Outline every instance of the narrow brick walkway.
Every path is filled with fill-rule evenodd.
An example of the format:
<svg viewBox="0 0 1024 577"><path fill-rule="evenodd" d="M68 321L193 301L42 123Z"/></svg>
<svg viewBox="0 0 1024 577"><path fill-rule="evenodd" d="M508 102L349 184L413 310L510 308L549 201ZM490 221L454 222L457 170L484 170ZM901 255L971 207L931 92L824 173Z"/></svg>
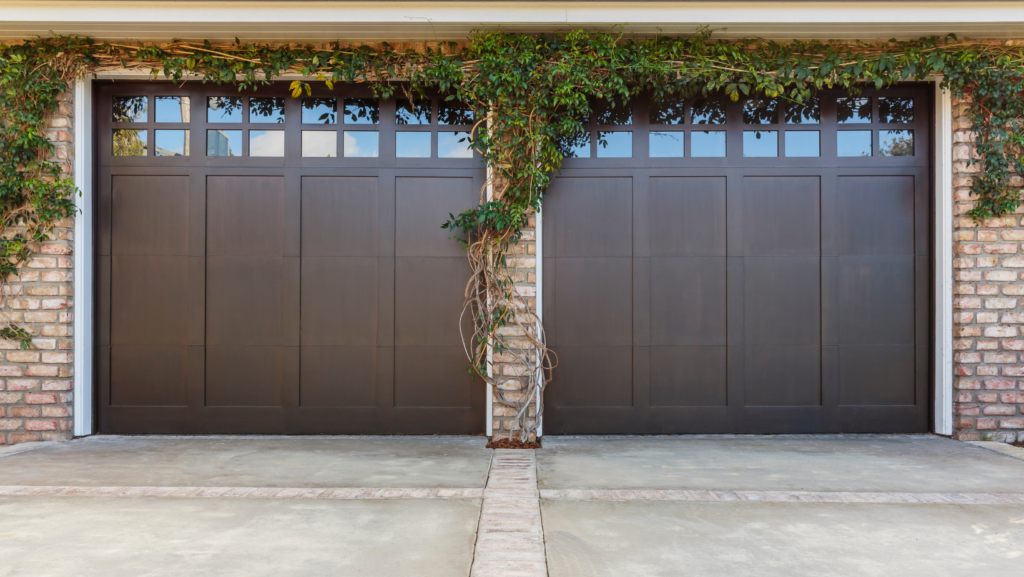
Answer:
<svg viewBox="0 0 1024 577"><path fill-rule="evenodd" d="M531 450L499 450L493 456L485 490L472 569L470 577L547 577L547 565L537 481L535 452Z"/></svg>

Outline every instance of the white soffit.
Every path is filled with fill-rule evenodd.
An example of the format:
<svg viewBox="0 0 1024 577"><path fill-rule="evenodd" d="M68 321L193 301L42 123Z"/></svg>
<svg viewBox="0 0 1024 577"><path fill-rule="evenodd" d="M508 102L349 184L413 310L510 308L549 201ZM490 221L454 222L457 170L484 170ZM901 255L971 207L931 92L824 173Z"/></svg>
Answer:
<svg viewBox="0 0 1024 577"><path fill-rule="evenodd" d="M605 30L623 24L627 33L643 35L692 33L701 25L711 26L720 37L758 36L783 40L798 38L839 39L870 39L909 38L950 33L977 38L1018 38L1024 35L1024 2L998 1L914 1L868 2L852 0L827 2L800 1L718 2L598 2L576 1L523 2L493 1L435 2L311 1L188 1L184 0L104 1L0 0L0 39L17 39L56 34L81 34L101 40L165 41L171 38L220 41L235 38L251 41L290 40L294 41L457 40L466 38L471 30L490 29L532 32L547 32L577 28Z"/></svg>

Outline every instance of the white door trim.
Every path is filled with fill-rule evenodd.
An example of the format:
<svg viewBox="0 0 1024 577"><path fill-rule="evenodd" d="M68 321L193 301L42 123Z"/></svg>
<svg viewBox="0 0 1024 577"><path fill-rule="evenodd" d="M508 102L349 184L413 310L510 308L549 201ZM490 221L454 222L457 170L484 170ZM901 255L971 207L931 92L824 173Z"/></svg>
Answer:
<svg viewBox="0 0 1024 577"><path fill-rule="evenodd" d="M94 273L93 225L94 213L93 201L92 118L92 81L88 78L80 78L74 84L74 183L82 195L75 197L76 205L80 212L75 218L74 233L74 293L73 326L74 352L73 361L74 379L73 384L74 436L91 435L94 431L94 297L93 283Z"/></svg>
<svg viewBox="0 0 1024 577"><path fill-rule="evenodd" d="M935 209L934 269L934 328L935 332L934 351L934 432L943 435L952 435L953 407L953 253L952 138L952 103L950 93L939 88L941 79L935 83L935 115L934 122L935 156L933 160Z"/></svg>

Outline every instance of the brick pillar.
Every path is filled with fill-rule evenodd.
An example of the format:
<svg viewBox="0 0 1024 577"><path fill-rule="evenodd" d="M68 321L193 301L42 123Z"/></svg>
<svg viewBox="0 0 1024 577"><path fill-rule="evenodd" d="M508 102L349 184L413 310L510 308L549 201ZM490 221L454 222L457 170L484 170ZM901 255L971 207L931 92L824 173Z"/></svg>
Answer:
<svg viewBox="0 0 1024 577"><path fill-rule="evenodd" d="M50 240L43 243L20 273L5 289L0 308L11 320L26 328L33 336L31 350L21 350L19 343L0 340L0 445L29 441L69 439L72 435L73 319L73 218L59 222ZM58 111L47 121L47 134L55 146L54 160L60 163L65 176L71 176L74 159L73 129L74 121L73 89L61 94Z"/></svg>
<svg viewBox="0 0 1024 577"><path fill-rule="evenodd" d="M967 114L971 101L953 99L953 117L954 256L954 438L965 440L1024 441L1024 365L1021 358L1024 342L1020 327L1024 320L1024 252L1021 248L1024 237L1023 206L1013 214L977 223L964 214L975 205L969 187L981 167L967 164L974 154L972 126ZM1014 186L1024 186L1024 181L1016 176Z"/></svg>

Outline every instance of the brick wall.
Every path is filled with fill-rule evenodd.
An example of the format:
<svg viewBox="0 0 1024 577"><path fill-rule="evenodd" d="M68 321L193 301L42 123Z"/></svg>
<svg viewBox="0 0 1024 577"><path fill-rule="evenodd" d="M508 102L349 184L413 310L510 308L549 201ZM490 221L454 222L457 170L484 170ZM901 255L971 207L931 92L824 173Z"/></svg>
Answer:
<svg viewBox="0 0 1024 577"><path fill-rule="evenodd" d="M954 158L953 179L955 212L954 231L954 437L963 440L979 440L1024 441L1024 307L1024 234L1023 207L1014 214L977 223L964 214L974 206L969 190L973 177L980 167L967 165L973 153L971 125L966 113L970 102L953 100ZM1024 181L1016 177L1015 187L1024 185Z"/></svg>
<svg viewBox="0 0 1024 577"><path fill-rule="evenodd" d="M72 406L73 341L72 337L73 275L73 220L69 219L60 223L51 240L42 244L30 262L5 289L0 310L12 320L29 330L33 337L31 350L21 350L18 343L0 340L0 445L42 440L61 440L71 438L73 429ZM74 158L73 139L73 91L62 95L58 111L48 122L48 134L56 147L55 156L66 175L71 176Z"/></svg>

